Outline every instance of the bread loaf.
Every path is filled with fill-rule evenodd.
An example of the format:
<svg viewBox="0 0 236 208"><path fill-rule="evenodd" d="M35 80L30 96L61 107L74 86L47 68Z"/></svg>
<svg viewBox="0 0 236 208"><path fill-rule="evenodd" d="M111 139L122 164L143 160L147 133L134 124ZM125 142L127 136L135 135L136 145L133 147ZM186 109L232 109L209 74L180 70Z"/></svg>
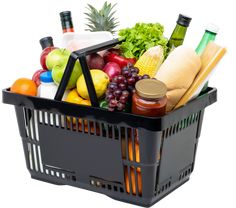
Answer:
<svg viewBox="0 0 236 208"><path fill-rule="evenodd" d="M181 106L186 104L189 100L194 98L198 96L202 89L208 79L209 76L226 52L226 48L222 47L218 45L213 42L210 42L205 49L202 54L200 58L201 58L202 65L200 70L189 89L187 91L175 107L175 109Z"/></svg>
<svg viewBox="0 0 236 208"><path fill-rule="evenodd" d="M161 66L155 77L157 79L165 83L167 87L167 96L168 100L167 105L167 112L171 111L179 101L191 85L199 71L201 66L201 62L200 58L193 49L182 46L179 46L172 51L164 62Z"/></svg>

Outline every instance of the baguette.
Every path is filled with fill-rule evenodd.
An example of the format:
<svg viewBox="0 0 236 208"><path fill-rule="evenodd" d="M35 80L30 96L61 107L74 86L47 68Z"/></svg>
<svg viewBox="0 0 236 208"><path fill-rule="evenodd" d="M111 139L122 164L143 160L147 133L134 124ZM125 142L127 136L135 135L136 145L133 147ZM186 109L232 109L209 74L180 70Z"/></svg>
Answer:
<svg viewBox="0 0 236 208"><path fill-rule="evenodd" d="M179 46L172 51L164 62L155 76L155 78L165 83L167 87L167 112L171 111L176 105L191 85L199 71L201 66L201 62L200 58L193 49L182 46Z"/></svg>

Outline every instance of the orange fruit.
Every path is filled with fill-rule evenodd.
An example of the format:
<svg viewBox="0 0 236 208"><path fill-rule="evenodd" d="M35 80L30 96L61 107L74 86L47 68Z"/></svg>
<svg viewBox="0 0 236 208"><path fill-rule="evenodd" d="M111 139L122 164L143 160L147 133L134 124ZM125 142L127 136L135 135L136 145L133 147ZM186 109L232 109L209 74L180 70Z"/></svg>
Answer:
<svg viewBox="0 0 236 208"><path fill-rule="evenodd" d="M36 96L37 94L37 87L35 83L35 82L30 79L26 78L20 78L15 81L11 87L10 91L16 93L26 95L32 96Z"/></svg>

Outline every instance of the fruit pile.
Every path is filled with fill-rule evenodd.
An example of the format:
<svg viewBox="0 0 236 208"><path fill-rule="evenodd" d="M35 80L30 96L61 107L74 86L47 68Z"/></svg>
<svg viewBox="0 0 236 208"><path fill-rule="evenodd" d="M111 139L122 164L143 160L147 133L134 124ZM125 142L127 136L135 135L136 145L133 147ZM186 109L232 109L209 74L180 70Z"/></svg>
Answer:
<svg viewBox="0 0 236 208"><path fill-rule="evenodd" d="M106 92L106 100L109 104L108 105L108 110L111 111L117 110L120 111L126 110L129 111L128 106L129 108L129 104L131 101L131 95L135 92L135 88L134 86L136 82L142 79L149 78L150 78L149 75L142 75L144 76L139 75L139 69L131 64L129 64L121 69L121 74L114 77L111 82L108 86L108 88Z"/></svg>
<svg viewBox="0 0 236 208"><path fill-rule="evenodd" d="M152 38L153 42L145 42L146 45L140 42L141 45L137 45L136 49L132 46L130 49L134 37L125 41L117 48L112 48L106 51L91 54L86 57L88 65L93 82L100 107L108 109L110 111L121 111L130 112L131 108L132 96L135 90L135 83L141 79L152 78L163 60L165 50L166 40L163 36L163 27L159 24L141 24L147 29L142 29L138 27L134 29L138 33L134 36L153 29L159 33ZM40 57L40 62L42 69L37 70L33 75L32 79L22 78L15 81L11 88L11 92L32 96L45 97L43 98L54 99L57 88L61 81L70 55L72 51L87 47L86 42L80 43L74 40L70 42L70 45L60 48L54 46L52 37L46 37L39 40L42 50ZM111 37L119 23L115 16L115 5L105 2L102 8L98 10L88 3L86 15L88 22L87 24L89 33L93 35L94 39L91 39L89 45L101 37L98 31L106 31L110 32L109 38ZM91 106L90 99L85 80L79 61L76 61L75 65L68 83L63 97L63 101L81 105L86 105ZM60 12L63 33L74 33L74 30L70 11ZM120 38L124 38L128 34L130 30L120 30ZM155 44L160 45L155 50L149 51L148 49L152 48ZM143 52L138 53L139 49Z"/></svg>
<svg viewBox="0 0 236 208"><path fill-rule="evenodd" d="M119 49L108 49L104 54L94 53L87 56L87 62L96 92L97 97L100 103L100 107L108 109L110 111L121 111L130 112L132 95L135 91L135 83L140 80L150 78L148 74L141 75L139 68L135 66L136 60L135 58L126 58L120 54L123 52ZM66 67L70 54L70 52L66 49L61 49L53 46L53 42L51 37L41 38L40 42L43 50L40 57L40 61L42 69L36 71L33 75L32 80L28 79L19 79L11 86L11 91L17 93L34 96L41 96L37 91L37 87L39 88L42 83L40 78L42 74L50 70L51 72L52 79L55 85L59 85ZM64 100L64 101L76 104L91 106L91 104L84 76L81 69L80 63L77 61L75 65L71 76L67 86L67 95ZM46 97L52 99L55 97Z"/></svg>
<svg viewBox="0 0 236 208"><path fill-rule="evenodd" d="M131 99L137 94L142 94L139 89L135 94L135 87L137 82L144 83L142 90L151 83L163 82L166 86L166 93L156 93L161 89L159 84L155 89L156 95L147 93L139 99L148 100L151 109L153 104L149 98L158 100L160 95L163 98L167 97L167 112L186 103L191 97L187 92L188 89L201 68L201 57L193 49L189 50L182 46L185 34L181 38L181 42L171 45L174 36L169 39L165 38L163 25L156 23L137 23L132 27L119 30L119 40L122 40L120 45L108 50L91 54L86 57L91 76L100 107L105 108L110 111L121 111L130 112L132 105L136 106L136 101ZM114 17L115 11L113 10L115 5L105 2L101 10L97 10L93 6L88 4L86 15L88 21L87 25L90 32L85 33L84 37L86 41L79 42L82 38L76 38L81 33L74 33L74 30L70 11L60 12L63 34L62 42L67 39L67 44L62 48L54 47L53 41L52 37L41 38L40 43L43 50L40 57L40 61L42 69L36 71L31 79L21 78L14 83L11 88L11 92L32 96L44 97L50 99L54 98L57 88L61 81L70 56L71 52L77 50L101 43L101 33L106 34L105 41L111 40L118 24L117 18ZM81 66L77 59L73 69L64 94L63 100L75 104L91 106L90 98ZM184 27L185 32L189 25L191 18L180 14L175 28ZM204 69L202 73L207 77L208 70ZM193 97L196 97L202 89L196 91ZM180 100L184 95L189 97L180 102ZM143 79L158 79L152 80L139 81ZM146 109L146 103L144 103L144 109ZM204 48L207 46L204 41ZM195 82L200 82L197 78ZM90 38L86 39L87 34ZM198 86L204 86L197 83ZM181 26L183 22L186 24ZM194 63L192 67L190 63Z"/></svg>

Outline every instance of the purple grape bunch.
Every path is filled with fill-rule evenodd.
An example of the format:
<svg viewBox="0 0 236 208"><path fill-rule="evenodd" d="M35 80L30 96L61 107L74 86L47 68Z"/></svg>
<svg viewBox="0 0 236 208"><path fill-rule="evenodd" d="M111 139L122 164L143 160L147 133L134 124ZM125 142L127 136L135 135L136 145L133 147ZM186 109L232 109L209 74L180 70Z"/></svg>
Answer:
<svg viewBox="0 0 236 208"><path fill-rule="evenodd" d="M122 67L121 74L114 77L110 83L107 89L106 94L106 100L108 103L108 110L111 111L116 111L114 110L120 111L124 111L128 102L131 102L131 99L132 95L135 91L135 83L140 80L142 79L146 79L150 78L149 75L138 75L139 71L140 70L136 67L130 64L126 65L123 69Z"/></svg>

